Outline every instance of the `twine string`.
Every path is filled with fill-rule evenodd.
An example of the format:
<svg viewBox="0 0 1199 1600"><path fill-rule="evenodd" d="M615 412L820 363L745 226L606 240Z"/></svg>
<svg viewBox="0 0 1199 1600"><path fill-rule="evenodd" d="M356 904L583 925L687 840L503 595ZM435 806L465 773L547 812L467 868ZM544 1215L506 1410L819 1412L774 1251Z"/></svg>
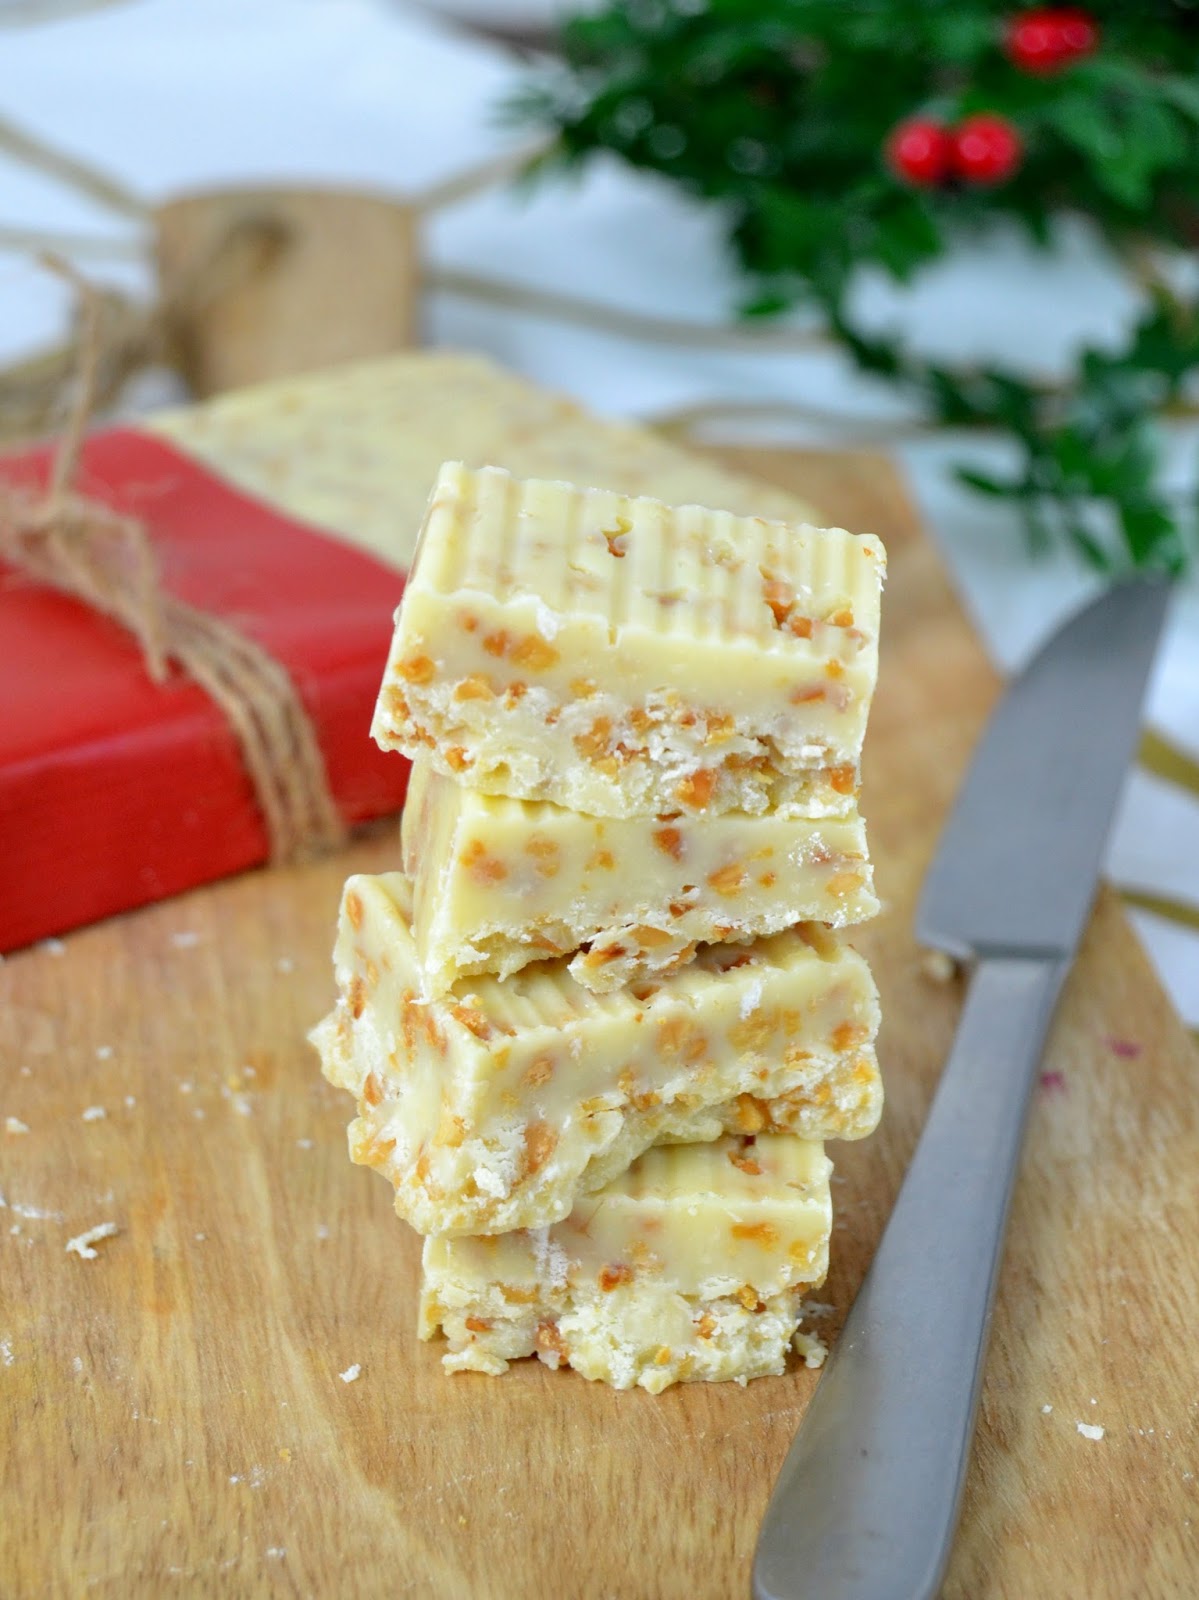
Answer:
<svg viewBox="0 0 1199 1600"><path fill-rule="evenodd" d="M162 586L152 544L142 523L76 491L81 446L94 401L100 357L100 295L67 263L51 259L46 264L69 280L79 296L79 363L75 392L43 495L0 484L0 557L38 580L76 598L120 623L136 637L152 680L165 683L172 661L216 702L233 733L267 827L272 863L283 863L340 845L346 833L332 796L316 731L290 675L263 647L229 623L169 594Z"/></svg>

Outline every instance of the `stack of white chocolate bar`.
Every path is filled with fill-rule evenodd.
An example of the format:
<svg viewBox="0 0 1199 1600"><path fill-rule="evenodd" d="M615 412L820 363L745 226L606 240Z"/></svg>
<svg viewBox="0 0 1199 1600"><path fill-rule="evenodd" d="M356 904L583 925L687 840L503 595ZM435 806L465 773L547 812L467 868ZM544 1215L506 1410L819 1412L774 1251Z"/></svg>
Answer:
<svg viewBox="0 0 1199 1600"><path fill-rule="evenodd" d="M622 1387L778 1373L798 1324L801 1294L824 1279L832 1217L823 1139L864 1137L876 1126L883 1096L873 1047L879 1007L867 964L834 932L877 911L857 797L859 756L876 674L883 549L875 539L546 483L450 464L438 476L404 597L372 731L379 743L414 758L402 835L403 871L347 882L335 959L341 1000L314 1034L326 1075L357 1098L350 1154L392 1180L398 1212L425 1236L420 1332L447 1337L446 1366L496 1373L531 1353Z"/></svg>

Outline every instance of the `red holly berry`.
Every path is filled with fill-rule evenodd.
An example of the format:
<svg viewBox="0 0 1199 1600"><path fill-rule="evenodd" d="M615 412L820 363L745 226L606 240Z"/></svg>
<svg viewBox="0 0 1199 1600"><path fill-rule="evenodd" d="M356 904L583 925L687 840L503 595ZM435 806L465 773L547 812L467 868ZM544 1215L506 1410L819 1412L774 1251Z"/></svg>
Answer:
<svg viewBox="0 0 1199 1600"><path fill-rule="evenodd" d="M1007 119L994 114L980 113L966 119L953 130L951 155L953 172L967 183L982 186L996 185L1010 178L1019 166L1022 153L1022 142L1015 128Z"/></svg>
<svg viewBox="0 0 1199 1600"><path fill-rule="evenodd" d="M929 118L914 117L896 125L888 138L886 148L887 161L893 172L905 182L918 186L935 186L943 180L949 168L951 153L951 137L945 126Z"/></svg>
<svg viewBox="0 0 1199 1600"><path fill-rule="evenodd" d="M1024 13L1011 21L1006 32L1006 49L1012 61L1023 70L1033 75L1052 75L1095 49L1099 38L1098 26L1088 13L1079 8L1043 8Z"/></svg>

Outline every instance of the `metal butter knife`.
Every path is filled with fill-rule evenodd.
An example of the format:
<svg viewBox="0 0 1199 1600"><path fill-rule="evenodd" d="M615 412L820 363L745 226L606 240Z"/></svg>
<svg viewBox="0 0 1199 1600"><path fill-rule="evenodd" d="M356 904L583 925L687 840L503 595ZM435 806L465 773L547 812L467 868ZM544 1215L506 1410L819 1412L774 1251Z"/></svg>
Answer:
<svg viewBox="0 0 1199 1600"><path fill-rule="evenodd" d="M976 963L952 1051L884 1236L788 1455L763 1523L753 1571L754 1600L919 1600L936 1595L949 1557L974 1427L997 1274L1028 1104L1052 1013L1089 913L1105 839L1137 734L1142 700L1169 598L1165 583L1132 582L1111 589L1065 624L1012 684L984 732L925 882L917 920L919 940Z"/></svg>

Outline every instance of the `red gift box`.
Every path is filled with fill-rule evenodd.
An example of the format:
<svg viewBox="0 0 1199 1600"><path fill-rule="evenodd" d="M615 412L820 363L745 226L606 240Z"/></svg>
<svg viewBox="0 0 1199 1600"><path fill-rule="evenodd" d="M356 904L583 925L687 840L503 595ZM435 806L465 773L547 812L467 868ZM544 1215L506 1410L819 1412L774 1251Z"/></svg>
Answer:
<svg viewBox="0 0 1199 1600"><path fill-rule="evenodd" d="M0 561L0 952L262 863L270 854L268 831L234 736L217 704L175 668L164 684L153 683L137 640L119 624ZM404 577L379 561L236 490L172 447L150 435L123 429L97 433L85 443L74 489L140 522L150 536L165 590L201 610L222 617L258 643L288 672L318 735L333 799L347 824L397 810L407 784L408 762L374 747L368 730ZM42 448L0 460L0 480L36 491L47 485L53 451Z"/></svg>

